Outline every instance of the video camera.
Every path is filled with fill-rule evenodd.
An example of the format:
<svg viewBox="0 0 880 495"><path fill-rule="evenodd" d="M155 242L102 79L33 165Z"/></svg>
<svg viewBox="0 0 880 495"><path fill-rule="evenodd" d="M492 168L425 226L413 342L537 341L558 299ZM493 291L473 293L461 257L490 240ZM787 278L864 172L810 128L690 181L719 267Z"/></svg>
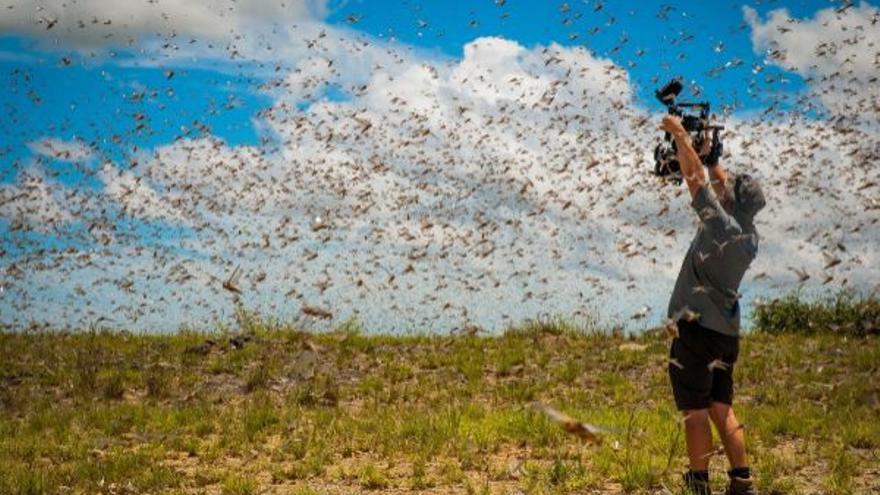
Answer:
<svg viewBox="0 0 880 495"><path fill-rule="evenodd" d="M695 150L700 150L704 144L704 131L711 130L713 142L717 142L719 138L719 132L724 126L709 124L710 108L709 102L680 102L675 100L683 88L680 80L674 79L658 90L654 94L667 108L669 114L679 116L686 131L692 134L692 142ZM654 152L655 165L654 174L662 177L672 175L679 184L682 180L680 166L677 157L677 148L675 142L670 134L665 132L663 141L656 146ZM690 109L699 109L698 113L685 113Z"/></svg>

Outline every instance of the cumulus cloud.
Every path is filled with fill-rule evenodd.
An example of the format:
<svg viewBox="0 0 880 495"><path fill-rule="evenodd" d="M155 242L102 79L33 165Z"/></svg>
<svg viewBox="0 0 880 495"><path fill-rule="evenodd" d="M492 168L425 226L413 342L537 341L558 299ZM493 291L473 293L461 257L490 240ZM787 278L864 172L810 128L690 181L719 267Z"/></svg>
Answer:
<svg viewBox="0 0 880 495"><path fill-rule="evenodd" d="M57 184L52 184L38 169L28 168L20 173L15 184L0 184L0 218L5 219L10 223L10 229L14 231L24 229L45 233L55 231L65 224L74 220L70 205L65 205L61 190Z"/></svg>
<svg viewBox="0 0 880 495"><path fill-rule="evenodd" d="M48 137L28 143L28 147L33 153L58 160L73 162L82 161L91 159L93 155L93 151L87 144L80 140L64 140Z"/></svg>
<svg viewBox="0 0 880 495"><path fill-rule="evenodd" d="M111 2L106 0L10 0L0 17L0 30L44 39L68 49L131 44L145 37L157 35L163 37L191 36L209 40L229 39L244 30L267 24L285 25L293 22L319 19L326 15L327 5L325 0L292 0L284 2L270 2L258 0L220 0L198 1L180 0Z"/></svg>
<svg viewBox="0 0 880 495"><path fill-rule="evenodd" d="M121 215L142 218L152 220L165 220L176 223L186 223L186 219L179 209L173 207L171 202L166 201L142 176L135 176L130 170L122 170L107 162L97 174L104 184L103 194L122 207Z"/></svg>
<svg viewBox="0 0 880 495"><path fill-rule="evenodd" d="M335 314L331 324L357 314L368 328L383 331L444 330L470 323L497 330L508 323L544 315L587 317L598 313L609 322L630 327L660 324L678 268L698 223L684 187L663 183L649 173L658 117L637 106L627 71L581 47L539 46L529 48L499 37L480 38L466 45L461 61L439 60L376 43L366 44L341 36L296 61L291 72L264 86L276 101L259 118L278 143L273 147L231 146L214 138L184 139L141 152L129 166L105 165L99 173L106 187L98 195L113 212L188 225L193 235L147 249L136 238L96 247L87 261L59 255L66 278L54 300L73 300L77 285L93 287L96 299L115 301L137 317L136 326L171 329L184 322L204 322L229 313L233 297L221 284L237 266L242 268L241 298L248 306L279 317L298 316L303 304L328 308ZM878 279L877 169L867 165L877 153L877 136L860 128L843 133L821 121L764 122L739 118L727 122L726 162L734 171L749 170L763 179L768 207L756 220L762 238L759 258L744 285L747 305L758 295L795 288L802 273L811 275L804 285L869 285ZM96 318L95 308L53 310L48 298L32 297L55 324L76 324ZM6 291L6 298L33 293L42 272ZM326 83L340 86L343 97L326 97ZM827 256L840 257L841 263L828 267ZM647 305L646 319L632 318Z"/></svg>
<svg viewBox="0 0 880 495"><path fill-rule="evenodd" d="M867 115L875 119L880 112L880 84L877 79L880 68L880 9L865 2L845 9L829 8L819 10L809 19L794 19L786 9L772 10L763 21L755 10L747 6L743 7L745 19L750 27L753 47L757 53L765 53L769 62L807 77L813 90L813 96L819 98L828 110L837 115Z"/></svg>

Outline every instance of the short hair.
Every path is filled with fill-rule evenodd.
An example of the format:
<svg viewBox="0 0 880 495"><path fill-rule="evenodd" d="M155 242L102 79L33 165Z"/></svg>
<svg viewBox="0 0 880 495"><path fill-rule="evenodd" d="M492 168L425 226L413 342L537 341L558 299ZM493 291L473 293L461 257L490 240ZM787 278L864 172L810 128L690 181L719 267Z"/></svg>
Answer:
<svg viewBox="0 0 880 495"><path fill-rule="evenodd" d="M747 173L735 174L734 191L734 215L737 220L741 222L751 223L755 215L766 206L766 201L759 181L753 176Z"/></svg>

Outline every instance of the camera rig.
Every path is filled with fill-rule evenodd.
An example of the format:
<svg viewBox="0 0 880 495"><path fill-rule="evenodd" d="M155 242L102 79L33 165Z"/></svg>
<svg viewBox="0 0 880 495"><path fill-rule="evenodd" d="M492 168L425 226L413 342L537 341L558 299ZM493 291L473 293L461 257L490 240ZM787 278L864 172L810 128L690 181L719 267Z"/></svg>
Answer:
<svg viewBox="0 0 880 495"><path fill-rule="evenodd" d="M694 148L698 150L704 146L704 131L711 130L713 142L717 142L719 138L719 133L724 127L720 125L710 124L710 104L706 102L685 102L676 100L683 87L679 80L674 79L655 92L655 96L665 105L669 114L679 116L686 131L692 135L692 141ZM676 144L669 133L665 131L663 140L655 147L654 154L655 163L654 174L662 177L672 176L674 180L680 183L682 179L679 162L677 158L677 149ZM692 109L697 109L698 113L688 112Z"/></svg>

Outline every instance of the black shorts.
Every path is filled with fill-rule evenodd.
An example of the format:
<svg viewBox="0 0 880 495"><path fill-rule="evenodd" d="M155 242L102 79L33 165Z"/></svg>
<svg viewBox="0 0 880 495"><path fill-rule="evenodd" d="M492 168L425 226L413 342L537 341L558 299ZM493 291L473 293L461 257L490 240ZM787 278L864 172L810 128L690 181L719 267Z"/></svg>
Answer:
<svg viewBox="0 0 880 495"><path fill-rule="evenodd" d="M668 368L674 399L678 410L705 409L714 401L732 405L733 393L733 365L737 359L739 350L739 337L729 336L701 326L697 323L680 320L678 324L679 336L673 340L670 349L670 360Z"/></svg>

